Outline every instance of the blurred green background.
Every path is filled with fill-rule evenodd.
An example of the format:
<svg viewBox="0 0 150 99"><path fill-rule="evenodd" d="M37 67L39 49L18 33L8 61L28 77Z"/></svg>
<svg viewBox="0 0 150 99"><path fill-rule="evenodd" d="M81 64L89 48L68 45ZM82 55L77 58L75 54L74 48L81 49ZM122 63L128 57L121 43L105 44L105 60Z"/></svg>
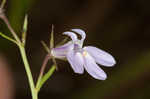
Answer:
<svg viewBox="0 0 150 99"><path fill-rule="evenodd" d="M35 81L37 79L39 70L43 60L46 53L42 46L40 42L42 40L48 42L51 29L51 25L54 24L55 28L55 42L57 43L64 39L64 36L62 36L62 32L69 30L73 28L80 28L85 30L87 34L85 45L92 45L102 49L112 54L116 58L117 63L114 67L110 68L102 67L104 69L108 76L107 80L103 81L96 80L86 73L82 75L75 74L68 63L63 61L57 61L58 63L59 70L54 73L52 77L44 86L39 94L39 99L150 99L150 42L150 1L148 0L7 0L5 11L9 19L12 26L18 34L21 32L24 16L27 13L29 17L29 21L27 39L27 44L26 49L29 60ZM4 55L10 65L8 67L11 72L14 83L14 99L31 99L30 92L26 75L20 55L19 51L15 45L4 39L0 37L0 53ZM10 35L10 34L5 24L0 19L0 31L4 32L5 34Z"/></svg>

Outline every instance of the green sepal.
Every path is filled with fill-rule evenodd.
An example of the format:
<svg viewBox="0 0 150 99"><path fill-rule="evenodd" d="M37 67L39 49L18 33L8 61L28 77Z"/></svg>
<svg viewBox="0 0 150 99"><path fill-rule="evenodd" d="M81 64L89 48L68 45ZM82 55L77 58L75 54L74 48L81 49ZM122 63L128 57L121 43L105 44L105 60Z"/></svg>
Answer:
<svg viewBox="0 0 150 99"><path fill-rule="evenodd" d="M49 48L44 41L41 41L42 44L47 53L50 54L50 49Z"/></svg>
<svg viewBox="0 0 150 99"><path fill-rule="evenodd" d="M52 25L52 27L50 39L50 48L51 50L54 46L54 25Z"/></svg>

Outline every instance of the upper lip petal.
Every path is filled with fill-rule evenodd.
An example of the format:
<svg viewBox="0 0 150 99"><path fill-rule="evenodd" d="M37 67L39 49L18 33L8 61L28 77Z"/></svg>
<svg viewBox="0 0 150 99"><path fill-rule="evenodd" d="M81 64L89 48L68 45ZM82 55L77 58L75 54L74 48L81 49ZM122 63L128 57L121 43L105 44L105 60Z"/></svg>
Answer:
<svg viewBox="0 0 150 99"><path fill-rule="evenodd" d="M63 34L68 36L71 37L71 38L74 42L78 40L77 37L77 35L75 33L67 31L68 32L64 32Z"/></svg>
<svg viewBox="0 0 150 99"><path fill-rule="evenodd" d="M84 30L80 29L71 29L71 31L75 32L81 35L82 39L81 38L82 42L86 37L86 34Z"/></svg>

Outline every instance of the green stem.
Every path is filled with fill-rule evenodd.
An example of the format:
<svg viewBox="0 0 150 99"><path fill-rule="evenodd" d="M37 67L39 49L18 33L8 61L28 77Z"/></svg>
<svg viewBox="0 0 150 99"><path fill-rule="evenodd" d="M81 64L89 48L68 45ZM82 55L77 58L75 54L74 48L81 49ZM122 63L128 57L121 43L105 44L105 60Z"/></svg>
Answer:
<svg viewBox="0 0 150 99"><path fill-rule="evenodd" d="M1 32L0 31L0 36L1 36L6 39L18 45L18 42L15 40L9 37Z"/></svg>
<svg viewBox="0 0 150 99"><path fill-rule="evenodd" d="M26 54L25 49L21 44L19 47L23 61L27 75L30 87L32 96L32 99L38 99L38 94L36 89L35 91L35 87L33 79L29 65Z"/></svg>
<svg viewBox="0 0 150 99"><path fill-rule="evenodd" d="M35 84L34 83L32 74L30 68L27 58L24 45L19 38L11 26L7 18L3 12L1 14L0 12L0 17L5 23L13 36L16 40L15 41L12 39L4 35L2 35L3 37L15 43L16 41L19 48L21 55L24 65L27 75L31 91L32 99L38 99L38 93L35 87Z"/></svg>

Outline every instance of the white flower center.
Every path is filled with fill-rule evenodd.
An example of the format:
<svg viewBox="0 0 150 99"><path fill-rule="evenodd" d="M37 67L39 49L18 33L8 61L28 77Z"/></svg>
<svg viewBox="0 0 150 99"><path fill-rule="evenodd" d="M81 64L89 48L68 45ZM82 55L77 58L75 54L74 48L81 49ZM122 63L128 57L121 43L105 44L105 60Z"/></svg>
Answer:
<svg viewBox="0 0 150 99"><path fill-rule="evenodd" d="M82 55L85 56L87 56L88 52L87 51L83 51Z"/></svg>

